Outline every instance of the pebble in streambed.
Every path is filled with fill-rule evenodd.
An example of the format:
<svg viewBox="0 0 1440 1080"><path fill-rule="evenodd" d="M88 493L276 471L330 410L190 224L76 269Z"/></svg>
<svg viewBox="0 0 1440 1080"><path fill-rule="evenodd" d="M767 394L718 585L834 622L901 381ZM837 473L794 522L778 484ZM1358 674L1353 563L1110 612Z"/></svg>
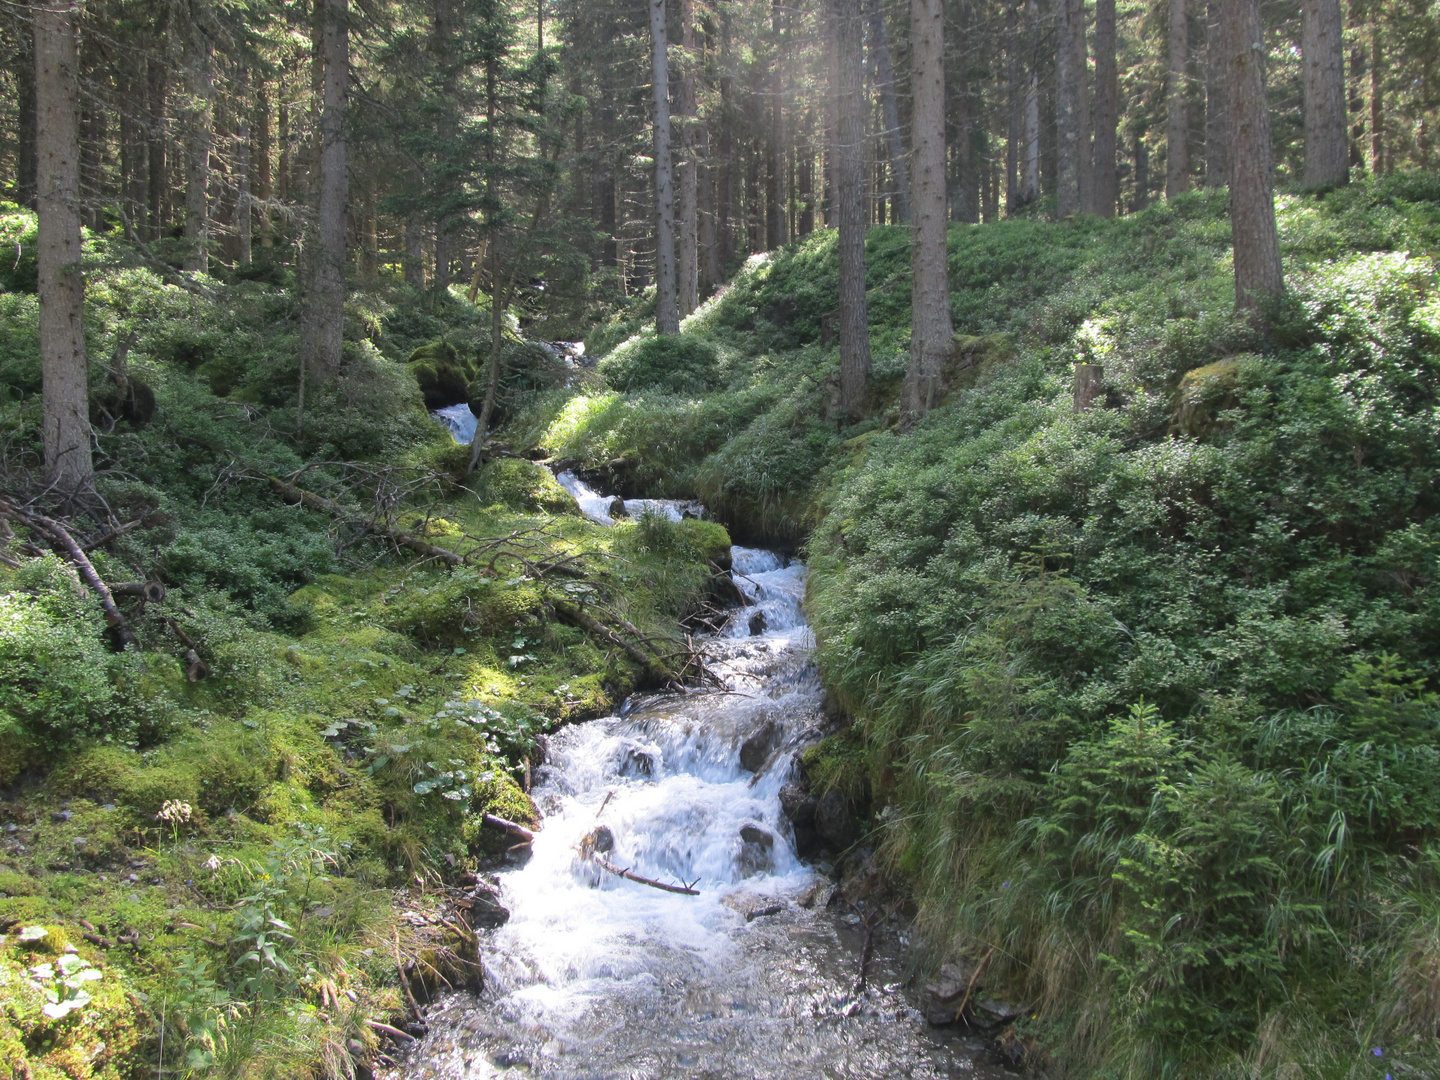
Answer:
<svg viewBox="0 0 1440 1080"><path fill-rule="evenodd" d="M798 858L779 801L794 747L822 725L810 634L801 611L805 567L768 553L739 548L732 552L737 581L754 606L766 610L766 630L750 635L749 615L705 644L708 660L736 692L653 696L622 715L571 726L554 735L532 792L545 820L526 864L499 876L510 921L481 937L486 987L480 995L452 994L428 1011L429 1032L388 1075L396 1079L536 1076L566 1080L660 1080L675 1077L724 1080L1000 1076L979 1045L930 1028L900 990L899 941L890 929L880 932L865 993L853 993L863 933L822 902L824 880ZM699 896L675 895L616 877L581 857L582 840L604 825L610 864L655 881L695 886Z"/></svg>

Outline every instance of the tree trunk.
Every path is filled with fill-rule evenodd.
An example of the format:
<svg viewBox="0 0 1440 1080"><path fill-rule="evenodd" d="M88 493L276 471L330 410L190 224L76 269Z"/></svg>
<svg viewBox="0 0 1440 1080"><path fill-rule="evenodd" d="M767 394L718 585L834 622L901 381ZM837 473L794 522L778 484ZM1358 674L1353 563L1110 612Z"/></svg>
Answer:
<svg viewBox="0 0 1440 1080"><path fill-rule="evenodd" d="M720 172L718 179L716 232L721 273L728 273L735 257L734 205L736 160L734 132L734 112L730 14L728 6L723 6L720 15L720 75L719 80L720 114L719 146Z"/></svg>
<svg viewBox="0 0 1440 1080"><path fill-rule="evenodd" d="M1021 135L1022 115L1019 66L1018 2L1012 2L1007 10L1006 55L1007 99L1007 115L1005 177L1005 207L1007 213L1013 213L1018 206L1019 194L1019 147Z"/></svg>
<svg viewBox="0 0 1440 1080"><path fill-rule="evenodd" d="M321 55L323 59L323 82L317 186L316 226L313 244L310 291L306 315L307 357L315 373L330 380L338 375L342 356L345 251L348 191L345 128L346 99L349 75L348 22L347 0L317 0L317 17L321 22Z"/></svg>
<svg viewBox="0 0 1440 1080"><path fill-rule="evenodd" d="M183 61L186 96L182 112L184 136L185 173L185 236L188 247L184 265L186 270L208 273L210 229L209 189L210 179L210 158L213 141L213 97L212 46L192 17L186 20Z"/></svg>
<svg viewBox="0 0 1440 1080"><path fill-rule="evenodd" d="M866 289L865 216L863 181L864 108L863 91L862 26L859 0L830 0L837 55L831 76L835 103L835 142L831 150L839 255L839 336L841 379L841 408L852 418L857 415L865 397L871 365Z"/></svg>
<svg viewBox="0 0 1440 1080"><path fill-rule="evenodd" d="M1383 60L1381 42L1379 16L1372 10L1370 17L1371 52L1370 75L1370 130L1371 134L1370 165L1372 175L1379 177L1385 173L1384 131Z"/></svg>
<svg viewBox="0 0 1440 1080"><path fill-rule="evenodd" d="M682 116L681 140L679 228L677 274L677 303L679 316L684 317L694 311L699 301L699 259L697 135L698 123L695 73L698 66L695 37L693 0L680 0L681 47L683 58L679 105Z"/></svg>
<svg viewBox="0 0 1440 1080"><path fill-rule="evenodd" d="M17 97L16 200L21 205L35 210L37 178L36 71L33 50L33 37L22 33L18 44L15 71Z"/></svg>
<svg viewBox="0 0 1440 1080"><path fill-rule="evenodd" d="M435 263L432 281L432 290L443 295L448 289L451 278L451 246L450 219L447 217L437 221L435 228Z"/></svg>
<svg viewBox="0 0 1440 1080"><path fill-rule="evenodd" d="M1132 212L1143 211L1149 204L1149 168L1148 147L1145 140L1146 133L1143 128L1136 132L1133 146L1134 168L1134 189L1132 201Z"/></svg>
<svg viewBox="0 0 1440 1080"><path fill-rule="evenodd" d="M1093 149L1094 168L1092 206L1093 212L1106 218L1115 216L1118 197L1118 177L1116 168L1119 95L1116 59L1116 23L1115 0L1096 0L1095 13L1096 22L1095 31L1096 81L1094 119L1095 131Z"/></svg>
<svg viewBox="0 0 1440 1080"><path fill-rule="evenodd" d="M165 227L165 198L167 186L167 141L165 137L166 101L169 74L162 59L152 58L148 61L147 126L148 157L147 184L149 236L154 241L163 235Z"/></svg>
<svg viewBox="0 0 1440 1080"><path fill-rule="evenodd" d="M1230 126L1232 132L1230 198L1237 308L1260 318L1264 304L1281 293L1284 284L1274 209L1272 148L1265 85L1265 55L1263 31L1258 0L1225 0L1227 32L1227 80L1232 89Z"/></svg>
<svg viewBox="0 0 1440 1080"><path fill-rule="evenodd" d="M1170 0L1169 8L1168 56L1166 89L1167 103L1167 150L1166 197L1171 198L1189 189L1187 84L1188 46L1188 25L1187 0Z"/></svg>
<svg viewBox="0 0 1440 1080"><path fill-rule="evenodd" d="M259 204L256 208L260 229L260 242L263 249L271 249L274 243L273 227L269 204L274 194L271 156L272 152L270 105L264 78L258 84L255 111L256 143L253 167L253 194Z"/></svg>
<svg viewBox="0 0 1440 1080"><path fill-rule="evenodd" d="M1038 67L1039 51L1037 43L1040 30L1040 14L1037 0L1027 0L1026 7L1029 62L1024 87L1023 160L1018 201L1021 206L1033 204L1040 197L1040 83Z"/></svg>
<svg viewBox="0 0 1440 1080"><path fill-rule="evenodd" d="M44 468L47 481L67 496L85 493L92 485L91 430L88 418L88 370L83 323L84 286L79 198L79 139L77 22L80 17L76 0L42 0L33 6L37 147L37 176L39 324L42 382Z"/></svg>
<svg viewBox="0 0 1440 1080"><path fill-rule="evenodd" d="M934 406L953 336L947 275L945 162L943 0L911 0L912 50L912 138L914 162L913 206L915 217L912 245L912 335L905 391L905 409L912 418L921 417Z"/></svg>
<svg viewBox="0 0 1440 1080"><path fill-rule="evenodd" d="M788 239L788 225L783 197L786 169L786 149L784 99L784 64L782 60L784 41L782 18L782 0L772 0L771 27L772 48L770 62L770 128L768 141L766 201L766 248L773 250L783 245Z"/></svg>
<svg viewBox="0 0 1440 1080"><path fill-rule="evenodd" d="M238 80L242 99L238 103L235 137L236 187L236 233L238 262L243 266L252 263L253 226L253 212L251 200L251 143L249 117L251 107L247 71L242 65Z"/></svg>
<svg viewBox="0 0 1440 1080"><path fill-rule="evenodd" d="M423 224L421 216L418 211L412 211L406 218L404 230L405 253L404 264L404 278L407 284L418 289L424 288Z"/></svg>
<svg viewBox="0 0 1440 1080"><path fill-rule="evenodd" d="M666 0L650 0L650 24L652 40L653 127L654 133L657 228L656 233L657 334L678 334L678 319L675 238L675 204L671 157L668 76L668 44L666 20Z"/></svg>
<svg viewBox="0 0 1440 1080"><path fill-rule="evenodd" d="M364 197L360 249L358 263L358 276L361 287L371 289L378 285L379 245L376 183L373 176L367 182Z"/></svg>
<svg viewBox="0 0 1440 1080"><path fill-rule="evenodd" d="M1302 0L1302 48L1304 79L1304 182L1307 187L1324 188L1345 183L1348 178L1349 160L1347 135L1341 9L1339 0Z"/></svg>
<svg viewBox="0 0 1440 1080"><path fill-rule="evenodd" d="M1229 88L1226 82L1225 33L1222 16L1222 0L1208 0L1206 20L1206 108L1205 185L1213 188L1227 185L1229 178L1229 115L1230 111Z"/></svg>
<svg viewBox="0 0 1440 1080"><path fill-rule="evenodd" d="M1080 212L1081 86L1075 44L1077 35L1083 35L1084 0L1059 0L1059 11L1056 52L1057 215L1063 219Z"/></svg>
<svg viewBox="0 0 1440 1080"><path fill-rule="evenodd" d="M876 80L881 109L881 117L894 200L894 223L909 224L913 216L911 182L899 115L892 58L881 0L866 0L872 45L875 52Z"/></svg>

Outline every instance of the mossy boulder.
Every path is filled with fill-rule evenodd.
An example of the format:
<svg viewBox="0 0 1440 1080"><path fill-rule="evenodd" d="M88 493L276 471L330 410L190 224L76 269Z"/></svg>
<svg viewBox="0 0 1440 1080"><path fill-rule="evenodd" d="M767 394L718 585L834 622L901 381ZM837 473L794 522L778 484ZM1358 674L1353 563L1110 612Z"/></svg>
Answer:
<svg viewBox="0 0 1440 1080"><path fill-rule="evenodd" d="M579 510L574 498L559 485L550 470L532 461L515 458L498 458L485 465L474 474L472 485L482 503L498 503L517 511L579 515Z"/></svg>
<svg viewBox="0 0 1440 1080"><path fill-rule="evenodd" d="M434 410L469 401L469 386L475 375L474 366L448 342L438 341L417 348L408 356L407 364L421 391L427 410Z"/></svg>
<svg viewBox="0 0 1440 1080"><path fill-rule="evenodd" d="M1203 440L1221 428L1220 416L1225 410L1235 408L1239 402L1239 389L1248 370L1262 361L1249 353L1224 358L1209 364L1189 370L1181 378L1177 389L1170 433L1192 436Z"/></svg>

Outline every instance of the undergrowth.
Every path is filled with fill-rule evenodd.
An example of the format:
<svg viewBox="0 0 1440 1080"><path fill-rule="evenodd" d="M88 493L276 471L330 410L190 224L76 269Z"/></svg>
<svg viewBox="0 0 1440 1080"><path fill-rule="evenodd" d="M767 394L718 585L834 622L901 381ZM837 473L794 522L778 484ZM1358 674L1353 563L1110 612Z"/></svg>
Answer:
<svg viewBox="0 0 1440 1080"><path fill-rule="evenodd" d="M811 610L827 685L854 725L812 761L813 781L868 801L882 859L916 897L928 965L959 955L984 966L986 989L1027 1007L1015 1037L1055 1075L1111 1077L1396 1077L1440 1072L1437 768L1440 763L1440 593L1436 593L1440 321L1432 256L1440 235L1440 181L1409 173L1321 195L1282 195L1278 212L1290 292L1264 336L1235 318L1224 192L1196 192L1117 221L1016 219L950 231L950 282L957 338L944 404L909 434L895 425L908 336L908 255L899 229L872 228L867 245L874 376L866 420L851 425L837 415L834 234L821 233L751 261L730 288L686 321L680 344L657 353L643 332L613 349L611 389L538 398L523 419L524 441L598 469L619 458L648 486L705 499L742 536L809 545ZM656 362L714 352L713 389L633 381L634 356ZM1074 364L1104 367L1098 406L1075 413L1070 392Z"/></svg>

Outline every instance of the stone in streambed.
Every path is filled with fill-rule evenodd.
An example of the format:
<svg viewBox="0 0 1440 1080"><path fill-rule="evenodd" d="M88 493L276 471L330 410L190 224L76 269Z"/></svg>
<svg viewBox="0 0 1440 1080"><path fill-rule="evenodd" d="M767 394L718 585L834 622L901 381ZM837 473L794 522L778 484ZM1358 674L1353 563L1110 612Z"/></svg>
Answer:
<svg viewBox="0 0 1440 1080"><path fill-rule="evenodd" d="M750 636L759 636L765 633L768 628L768 621L764 611L757 611L748 619L748 630Z"/></svg>
<svg viewBox="0 0 1440 1080"><path fill-rule="evenodd" d="M758 873L771 871L774 867L774 836L767 830L755 824L746 824L740 829L741 849L737 862L742 877L748 877Z"/></svg>
<svg viewBox="0 0 1440 1080"><path fill-rule="evenodd" d="M838 849L848 848L859 838L858 822L849 800L839 792L832 791L820 798L815 809L815 828L821 840L828 845Z"/></svg>
<svg viewBox="0 0 1440 1080"><path fill-rule="evenodd" d="M611 518L620 519L627 518L630 516L625 506L623 499L617 497L611 501L607 509L607 513Z"/></svg>
<svg viewBox="0 0 1440 1080"><path fill-rule="evenodd" d="M742 743L740 750L740 765L748 771L755 772L762 767L779 741L781 727L773 720L768 720Z"/></svg>
<svg viewBox="0 0 1440 1080"><path fill-rule="evenodd" d="M786 783L780 790L779 797L782 813L795 826L813 827L814 825L818 800L795 783Z"/></svg>

